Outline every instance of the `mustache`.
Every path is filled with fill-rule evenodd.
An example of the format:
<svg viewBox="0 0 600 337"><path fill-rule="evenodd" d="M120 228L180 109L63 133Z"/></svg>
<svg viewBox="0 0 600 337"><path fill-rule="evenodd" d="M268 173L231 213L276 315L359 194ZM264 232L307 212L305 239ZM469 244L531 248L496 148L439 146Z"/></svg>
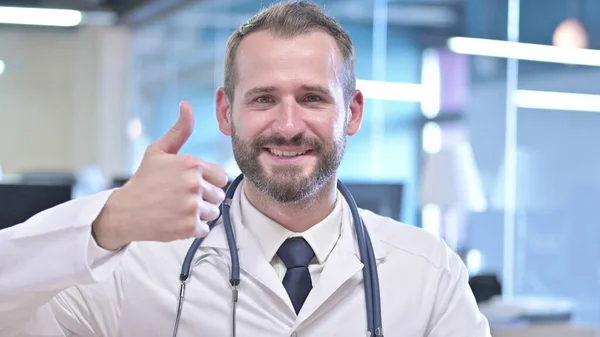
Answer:
<svg viewBox="0 0 600 337"><path fill-rule="evenodd" d="M303 146L312 148L316 153L322 149L322 143L318 139L301 135L294 136L293 138L289 139L276 135L271 136L260 136L255 140L254 144L256 149L261 149L270 146Z"/></svg>

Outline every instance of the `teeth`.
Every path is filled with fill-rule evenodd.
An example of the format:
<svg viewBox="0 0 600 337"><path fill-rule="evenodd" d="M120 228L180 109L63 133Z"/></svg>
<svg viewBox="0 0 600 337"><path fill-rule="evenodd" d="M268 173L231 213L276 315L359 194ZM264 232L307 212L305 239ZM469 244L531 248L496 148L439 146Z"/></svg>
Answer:
<svg viewBox="0 0 600 337"><path fill-rule="evenodd" d="M272 149L269 149L270 152L275 155L281 157L292 157L300 155L302 155L306 152L296 152L280 151Z"/></svg>

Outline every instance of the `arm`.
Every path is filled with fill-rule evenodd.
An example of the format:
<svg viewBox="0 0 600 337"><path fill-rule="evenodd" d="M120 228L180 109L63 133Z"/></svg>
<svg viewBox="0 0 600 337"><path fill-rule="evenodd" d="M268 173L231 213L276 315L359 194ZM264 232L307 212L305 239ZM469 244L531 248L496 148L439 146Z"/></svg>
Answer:
<svg viewBox="0 0 600 337"><path fill-rule="evenodd" d="M225 198L222 188L227 182L227 175L220 167L191 156L181 156L176 154L192 133L194 122L193 114L188 104L181 104L179 121L164 135L148 148L140 166L129 182L117 190L100 193L91 197L71 201L40 213L23 223L0 232L0 336L45 336L86 335L115 336L122 298L118 265L125 246L135 241L152 241L167 242L208 234L209 228L204 222L219 217L219 206ZM116 251L111 253L96 246L96 242L102 247ZM92 239L92 228L96 238Z"/></svg>
<svg viewBox="0 0 600 337"><path fill-rule="evenodd" d="M466 268L459 256L444 245L446 250L444 268L442 268L436 296L435 303L428 329L427 337L491 337L490 333L488 321L480 312L474 297L468 283L469 276Z"/></svg>
<svg viewBox="0 0 600 337"><path fill-rule="evenodd" d="M105 288L106 299L110 299L110 305L104 305L102 310L118 310L118 298L114 273L123 251L109 252L97 246L91 236L91 226L104 206L112 191L106 191L93 196L65 203L40 213L25 222L4 230L0 232L0 336L11 336L26 332L48 333L52 331L62 336L61 325L70 325L78 321L93 325L91 318L81 306L86 292L85 285L92 285ZM81 289L73 288L81 285Z"/></svg>

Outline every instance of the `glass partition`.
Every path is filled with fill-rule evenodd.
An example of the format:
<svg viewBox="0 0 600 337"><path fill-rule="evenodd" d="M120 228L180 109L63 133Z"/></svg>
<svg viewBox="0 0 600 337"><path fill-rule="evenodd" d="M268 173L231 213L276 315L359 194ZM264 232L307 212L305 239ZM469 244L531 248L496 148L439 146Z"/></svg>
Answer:
<svg viewBox="0 0 600 337"><path fill-rule="evenodd" d="M489 206L485 212L471 215L468 236L469 248L480 252L479 271L496 273L502 282L505 301L521 301L527 298L537 314L551 311L572 313L574 323L600 327L600 248L600 216L596 210L600 197L600 161L596 158L594 150L600 139L600 67L600 59L586 61L586 51L536 48L527 51L518 45L502 45L505 49L498 48L495 53L505 57L471 56L472 81L468 113L468 123L475 156L479 165ZM547 30L545 45L551 45L554 28L548 20L539 26L532 27L541 9L530 2L508 1L517 4L520 15L515 36L519 42L539 44L540 26ZM557 25L566 17L555 8ZM480 54L487 55L495 54L491 44ZM472 45L471 53L476 54L476 46ZM572 306L572 310L562 310Z"/></svg>

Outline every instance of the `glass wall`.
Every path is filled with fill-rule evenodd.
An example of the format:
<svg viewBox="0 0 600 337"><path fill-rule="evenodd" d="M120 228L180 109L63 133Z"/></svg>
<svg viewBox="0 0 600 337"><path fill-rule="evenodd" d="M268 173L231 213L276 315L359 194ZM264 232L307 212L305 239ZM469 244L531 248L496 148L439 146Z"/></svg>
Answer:
<svg viewBox="0 0 600 337"><path fill-rule="evenodd" d="M600 227L600 215L597 211L600 198L600 159L595 155L597 146L600 142L600 115L589 111L581 111L577 99L571 99L573 105L564 109L532 108L519 108L517 112L517 125L516 206L514 210L515 242L514 288L515 294L531 294L562 297L573 301L576 306L576 319L600 325ZM577 69L562 69L562 77L539 76L522 79L520 86L523 90L591 94L600 92L600 70L582 67ZM555 105L560 105L560 95L555 93ZM574 132L564 132L566 127ZM600 104L594 108L600 112ZM529 97L520 97L523 101Z"/></svg>
<svg viewBox="0 0 600 337"><path fill-rule="evenodd" d="M527 53L519 53L518 45L509 50L520 60L501 57L471 56L472 81L468 112L468 124L473 147L481 172L489 207L485 212L471 215L468 237L469 246L481 252L484 271L498 274L503 286L503 294L507 301L528 301L536 314L552 312L563 313L572 312L574 324L600 326L600 236L598 206L600 199L600 161L593 150L600 141L600 114L600 58L595 66L576 64L584 59L577 57L579 50L572 50L561 59L562 50L533 49ZM566 19L577 17L584 21L587 14L582 11L576 15L564 1L553 1L547 8L530 1L506 1L498 9L505 28L495 31L497 40L506 40L510 31L519 42L549 45L556 44L556 28ZM586 28L591 47L598 48L598 28L595 23ZM508 13L512 6L515 25L507 27ZM590 2L587 10L598 14L600 6ZM567 37L570 44L580 36L576 31ZM481 30L473 34L484 34Z"/></svg>

